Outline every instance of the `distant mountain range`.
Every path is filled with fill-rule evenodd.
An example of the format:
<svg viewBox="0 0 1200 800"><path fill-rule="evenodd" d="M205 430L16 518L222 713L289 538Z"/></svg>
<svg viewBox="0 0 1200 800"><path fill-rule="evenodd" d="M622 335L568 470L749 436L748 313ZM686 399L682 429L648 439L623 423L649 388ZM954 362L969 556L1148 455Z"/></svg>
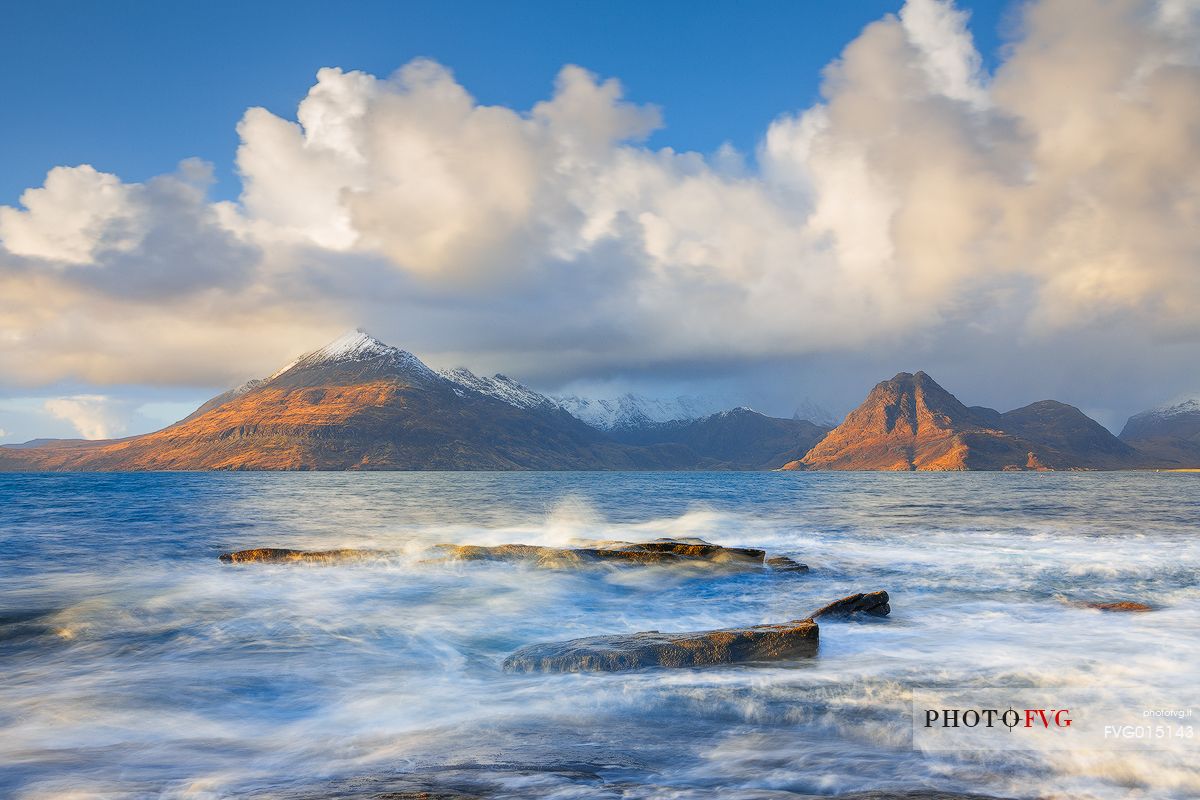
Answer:
<svg viewBox="0 0 1200 800"><path fill-rule="evenodd" d="M630 431L658 425L684 423L703 418L729 408L713 398L691 397L679 397L669 400L651 398L631 393L626 393L613 399L601 399L576 396L556 396L551 399L560 407L591 426L604 431Z"/></svg>
<svg viewBox="0 0 1200 800"><path fill-rule="evenodd" d="M1119 438L1142 453L1151 461L1157 464L1195 467L1200 466L1200 400L1191 399L1184 402L1137 414L1128 420Z"/></svg>
<svg viewBox="0 0 1200 800"><path fill-rule="evenodd" d="M990 408L965 406L924 372L902 373L874 387L865 401L802 458L786 465L783 469L885 470L889 471L968 470L1116 469L1148 466L1150 460L1074 407L1048 399L1003 414Z"/></svg>
<svg viewBox="0 0 1200 800"><path fill-rule="evenodd" d="M0 447L0 470L97 471L154 470L616 470L621 469L978 470L1174 468L1200 466L1200 405L1194 402L1134 416L1118 438L1074 407L1048 399L1007 413L964 405L924 373L902 373L874 387L866 401L836 427L815 420L773 418L742 407L704 415L699 402L680 400L662 403L630 395L610 401L547 397L503 375L480 377L463 368L436 373L412 354L355 331L294 361L265 379L254 380L211 399L183 420L155 433L109 441L43 440Z"/></svg>
<svg viewBox="0 0 1200 800"><path fill-rule="evenodd" d="M768 469L800 457L829 430L803 421L774 419L743 408L698 419L619 426L622 437L589 425L567 412L559 403L504 376L480 377L464 369L437 373L411 354L356 331L300 358L265 379L251 381L211 399L182 421L154 433L112 441L58 443L53 441L0 449L0 470L253 470L444 469L448 470L577 469Z"/></svg>

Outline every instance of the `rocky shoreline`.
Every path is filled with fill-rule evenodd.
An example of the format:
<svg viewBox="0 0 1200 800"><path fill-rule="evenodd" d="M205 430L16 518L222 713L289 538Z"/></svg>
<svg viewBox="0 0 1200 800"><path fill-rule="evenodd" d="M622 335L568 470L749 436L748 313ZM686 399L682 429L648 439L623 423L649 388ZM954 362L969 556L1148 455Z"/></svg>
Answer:
<svg viewBox="0 0 1200 800"><path fill-rule="evenodd" d="M519 648L501 662L505 672L608 672L648 668L682 668L795 660L816 656L819 644L818 617L842 619L858 616L886 617L891 611L887 591L853 594L826 605L804 617L779 623L688 632L640 631L534 643ZM703 565L724 568L764 570L784 574L804 574L810 567L784 555L768 556L763 549L718 545L699 539L662 538L644 542L603 542L581 547L552 547L522 544L482 545L440 544L432 547L433 561L492 562L525 564L540 568L560 569L581 568L592 565L643 566ZM220 554L219 561L231 564L328 564L397 556L395 552L365 549L310 551L282 548L253 548Z"/></svg>
<svg viewBox="0 0 1200 800"><path fill-rule="evenodd" d="M728 665L799 663L819 656L822 625L851 621L885 620L891 613L891 596L884 590L847 595L797 618L772 624L685 631L648 630L611 633L527 644L515 649L497 665L501 671L519 676L556 673L605 673L635 670L668 670L709 668ZM439 544L422 553L350 548L315 551L280 548L258 548L222 553L219 560L229 565L326 565L392 558L417 558L420 564L502 564L552 570L705 568L737 574L752 571L788 576L803 576L810 568L791 557L748 547L728 547L701 540L665 538L642 542L593 542L574 547L552 547L514 543L497 545ZM536 783L546 779L574 784L578 790L621 791L622 781L612 779L600 767L543 765L476 764L433 767L430 772L365 776L319 791L304 788L286 796L298 800L370 798L393 800L485 800L515 796L510 780L521 775ZM923 787L823 795L776 790L709 787L720 796L748 800L900 800L1002 800L993 796L940 790ZM1152 607L1127 601L1095 602L1074 600L1071 605L1107 612L1141 612Z"/></svg>
<svg viewBox="0 0 1200 800"><path fill-rule="evenodd" d="M762 569L786 573L805 573L809 567L781 554L769 557L762 549L716 545L699 539L663 539L645 542L602 542L580 547L554 547L521 544L483 545L439 544L432 547L426 561L478 561L528 564L544 568L572 568L595 564L643 566L650 565L709 565L737 569ZM363 549L342 549L315 551L281 548L251 548L220 554L219 560L226 563L296 563L329 564L339 562L400 557L401 553L394 551Z"/></svg>

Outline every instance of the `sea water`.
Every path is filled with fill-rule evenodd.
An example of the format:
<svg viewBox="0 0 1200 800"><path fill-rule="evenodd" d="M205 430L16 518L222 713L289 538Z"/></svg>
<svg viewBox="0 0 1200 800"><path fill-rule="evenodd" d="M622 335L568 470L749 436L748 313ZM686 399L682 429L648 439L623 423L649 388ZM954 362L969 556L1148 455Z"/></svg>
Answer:
<svg viewBox="0 0 1200 800"><path fill-rule="evenodd" d="M1020 687L1055 692L1149 685L1190 691L1200 680L1200 475L1157 473L887 474L849 473L171 473L0 475L0 796L22 798L356 797L415 788L529 798L766 798L929 787L1015 797L1179 798L1200 796L1200 759L1195 744L1133 751L1024 750L924 752L914 747L910 705L914 687ZM511 675L500 670L504 656L525 643L641 630L688 631L791 620L850 592L888 590L894 611L885 621L822 622L819 656L791 663L601 674ZM439 543L562 545L595 540L641 541L667 536L762 548L809 564L807 575L614 566L565 571L499 563L430 561L427 547ZM308 549L373 548L397 552L392 558L334 565L222 564L221 551L264 546ZM1078 603L1127 600L1151 604L1150 613L1104 613Z"/></svg>

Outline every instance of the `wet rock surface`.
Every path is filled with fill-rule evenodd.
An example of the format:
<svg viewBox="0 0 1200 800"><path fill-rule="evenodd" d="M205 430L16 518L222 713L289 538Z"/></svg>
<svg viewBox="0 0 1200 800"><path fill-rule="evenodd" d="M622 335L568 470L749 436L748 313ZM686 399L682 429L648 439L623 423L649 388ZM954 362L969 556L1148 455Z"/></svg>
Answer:
<svg viewBox="0 0 1200 800"><path fill-rule="evenodd" d="M1140 613L1149 612L1155 610L1153 606L1139 602L1130 601L1100 602L1090 601L1088 602L1082 602L1077 604L1084 607L1102 611L1111 612Z"/></svg>
<svg viewBox="0 0 1200 800"><path fill-rule="evenodd" d="M807 573L809 569L808 565L800 563L789 557L785 556L773 556L766 559L766 563L768 567L777 572Z"/></svg>
<svg viewBox="0 0 1200 800"><path fill-rule="evenodd" d="M435 550L445 558L452 560L516 562L531 563L538 566L559 568L598 563L629 564L634 565L700 563L730 566L741 568L761 568L765 562L765 551L752 548L727 547L698 540L677 540L662 539L643 543L617 542L605 542L589 547L562 548L520 544L508 544L492 546L444 544L435 546Z"/></svg>
<svg viewBox="0 0 1200 800"><path fill-rule="evenodd" d="M738 569L762 568L767 563L765 551L760 549L722 546L696 539L661 539L648 542L602 542L591 546L571 547L555 547L522 544L482 545L440 544L431 548L438 559L454 561L484 561L531 564L548 568L568 568L602 563L622 565L695 564L717 565ZM316 551L282 548L253 548L220 554L219 560L226 563L329 563L395 556L391 552L366 549L339 549ZM786 557L775 557L770 560L771 568L778 571L804 572L809 568Z"/></svg>
<svg viewBox="0 0 1200 800"><path fill-rule="evenodd" d="M504 660L503 667L508 672L573 672L616 671L649 667L690 667L785 660L813 656L817 652L819 632L818 626L811 619L778 624L693 632L667 633L652 631L629 634L587 637L560 642L537 643L520 648Z"/></svg>
<svg viewBox="0 0 1200 800"><path fill-rule="evenodd" d="M563 641L536 643L519 648L504 660L503 669L509 672L603 672L654 667L689 667L786 660L813 656L817 652L819 637L817 618L848 619L861 615L882 618L890 613L889 595L885 590L850 595L819 608L807 618L784 623L705 631L666 633L655 631L586 637Z"/></svg>
<svg viewBox="0 0 1200 800"><path fill-rule="evenodd" d="M356 549L340 549L321 551L308 551L280 548L256 548L224 553L219 556L219 560L226 563L329 563L387 557L389 553L383 551Z"/></svg>
<svg viewBox="0 0 1200 800"><path fill-rule="evenodd" d="M808 618L814 620L819 618L836 619L848 619L861 615L877 617L887 616L890 612L889 596L886 591L877 591L873 592L853 594L833 602L816 610Z"/></svg>

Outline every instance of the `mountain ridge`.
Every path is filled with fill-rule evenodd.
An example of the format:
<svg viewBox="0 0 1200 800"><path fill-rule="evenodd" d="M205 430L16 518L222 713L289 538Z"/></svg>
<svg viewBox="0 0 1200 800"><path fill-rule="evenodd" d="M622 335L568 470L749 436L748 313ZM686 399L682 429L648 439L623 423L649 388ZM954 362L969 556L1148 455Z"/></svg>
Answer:
<svg viewBox="0 0 1200 800"><path fill-rule="evenodd" d="M749 450L753 463L694 448L681 440L653 440L635 444L617 441L575 417L548 398L504 376L483 379L464 369L436 373L412 353L384 344L359 329L301 356L266 378L253 380L210 399L181 421L149 434L82 446L0 448L0 469L78 470L509 469L737 469L757 467L762 448ZM778 421L795 429L800 423Z"/></svg>
<svg viewBox="0 0 1200 800"><path fill-rule="evenodd" d="M866 400L803 457L782 467L787 470L950 471L981 470L1118 469L1145 466L1144 456L1073 406L1053 400L1041 401L1004 413L982 406L967 407L924 372L902 373L873 387Z"/></svg>
<svg viewBox="0 0 1200 800"><path fill-rule="evenodd" d="M1003 413L984 406L966 406L924 372L901 373L873 387L865 400L837 426L766 416L744 406L691 417L667 401L652 409L654 420L638 396L604 410L620 412L593 426L569 412L561 399L541 394L504 375L481 377L464 368L436 372L414 355L356 330L292 361L266 378L252 380L209 399L185 418L156 432L109 441L43 440L0 447L0 470L475 469L610 469L977 470L1126 469L1200 466L1200 405L1193 401L1131 417L1119 438L1066 402L1043 400Z"/></svg>
<svg viewBox="0 0 1200 800"><path fill-rule="evenodd" d="M1188 399L1183 401L1136 414L1130 417L1119 435L1120 440L1144 453L1149 458L1159 463L1177 468L1195 467L1200 466L1200 399Z"/></svg>

